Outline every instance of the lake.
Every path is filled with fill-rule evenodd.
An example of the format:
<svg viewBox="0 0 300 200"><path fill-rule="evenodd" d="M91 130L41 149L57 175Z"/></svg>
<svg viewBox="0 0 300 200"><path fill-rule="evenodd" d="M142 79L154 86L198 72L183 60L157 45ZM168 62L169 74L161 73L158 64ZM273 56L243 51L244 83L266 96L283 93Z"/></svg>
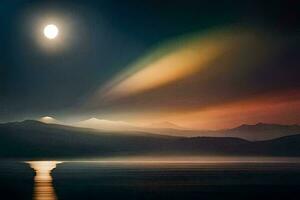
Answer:
<svg viewBox="0 0 300 200"><path fill-rule="evenodd" d="M1 199L12 199L59 200L70 199L74 200L81 199L193 199L222 199L226 198L235 199L299 199L300 173L300 158L215 158L211 157L207 158L184 157L178 158L149 158L122 158L83 160L43 161L0 161L0 181Z"/></svg>

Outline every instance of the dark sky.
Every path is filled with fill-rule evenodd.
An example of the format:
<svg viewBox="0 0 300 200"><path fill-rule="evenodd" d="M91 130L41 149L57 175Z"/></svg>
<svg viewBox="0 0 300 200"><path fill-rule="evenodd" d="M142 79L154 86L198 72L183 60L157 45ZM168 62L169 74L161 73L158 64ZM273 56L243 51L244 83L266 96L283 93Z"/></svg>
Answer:
<svg viewBox="0 0 300 200"><path fill-rule="evenodd" d="M0 3L0 121L7 121L49 115L61 117L65 114L76 113L76 108L81 104L102 85L111 79L128 65L162 42L171 38L195 32L203 32L209 29L230 26L243 26L256 27L262 30L271 30L282 37L299 36L299 13L296 8L300 6L297 0L272 1L272 3L260 1L196 1L192 0L176 1L143 0L135 1L117 0L101 1L63 1L47 1L5 0ZM70 29L63 42L67 43L64 47L53 51L46 50L38 44L36 33L35 21L48 16L52 15L65 23ZM292 74L300 73L300 71L293 68ZM291 47L291 54L295 54L295 50Z"/></svg>

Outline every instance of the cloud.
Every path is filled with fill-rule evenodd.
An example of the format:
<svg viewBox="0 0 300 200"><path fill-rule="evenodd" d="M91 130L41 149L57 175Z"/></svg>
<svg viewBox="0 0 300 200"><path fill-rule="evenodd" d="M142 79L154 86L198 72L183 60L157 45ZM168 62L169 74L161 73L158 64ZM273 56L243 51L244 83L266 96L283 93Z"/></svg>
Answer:
<svg viewBox="0 0 300 200"><path fill-rule="evenodd" d="M274 98L274 94L281 96L287 91L300 91L300 82L297 75L299 71L298 67L299 63L298 57L299 47L297 47L298 38L287 38L283 36L256 30L241 28L227 28L229 29L211 31L204 34L194 34L181 37L162 44L157 48L135 63L129 66L125 70L99 89L90 99L86 105L97 112L97 110L110 115L131 117L135 118L151 116L168 118L175 113L180 116L193 111L200 112L208 108L219 108L229 104L236 104L261 96L266 93L271 94L270 98ZM296 97L290 94L290 100ZM254 101L258 106L260 101ZM230 114L230 109L225 111Z"/></svg>

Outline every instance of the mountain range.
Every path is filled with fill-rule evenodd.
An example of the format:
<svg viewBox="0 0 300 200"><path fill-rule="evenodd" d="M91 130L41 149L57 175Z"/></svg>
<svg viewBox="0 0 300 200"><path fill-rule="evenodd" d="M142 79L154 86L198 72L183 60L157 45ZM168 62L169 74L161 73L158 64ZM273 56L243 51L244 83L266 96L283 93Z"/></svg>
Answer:
<svg viewBox="0 0 300 200"><path fill-rule="evenodd" d="M87 120L78 122L70 125L78 127L91 128L96 129L101 131L124 132L144 132L156 134L176 136L195 137L203 136L216 137L234 137L252 141L260 141L267 140L290 135L300 134L300 125L288 125L272 124L258 123L253 125L245 124L239 126L234 128L229 129L215 130L198 130L185 128L175 124L167 121L163 122L154 123L147 125L136 125L121 121L115 121L93 118Z"/></svg>
<svg viewBox="0 0 300 200"><path fill-rule="evenodd" d="M47 124L39 121L29 120L21 122L13 122L0 124L0 157L5 158L48 158L77 157L113 156L134 155L224 155L237 156L241 155L262 156L300 156L300 136L295 131L295 135L284 136L279 138L261 141L249 141L244 139L231 137L190 137L162 135L145 132L132 131L118 132L101 131L93 129L75 127L56 124ZM248 134L255 129L263 127L261 131L270 129L272 130L279 126L282 130L286 130L286 126L274 125L256 124L258 125L243 125L233 130L236 130L235 134L245 131L249 131L244 134ZM297 126L287 126L289 129L298 131Z"/></svg>

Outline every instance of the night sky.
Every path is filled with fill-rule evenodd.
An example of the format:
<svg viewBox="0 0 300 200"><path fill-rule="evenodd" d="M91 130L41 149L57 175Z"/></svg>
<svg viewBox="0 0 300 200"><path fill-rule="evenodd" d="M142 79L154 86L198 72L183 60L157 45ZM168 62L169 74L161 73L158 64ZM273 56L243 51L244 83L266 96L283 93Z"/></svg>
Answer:
<svg viewBox="0 0 300 200"><path fill-rule="evenodd" d="M160 1L156 0L122 1L45 1L5 0L0 2L0 121L9 121L52 116L60 120L72 120L87 119L93 117L142 123L157 121L171 121L181 125L199 128L223 128L245 123L300 123L300 76L299 0L270 1ZM44 41L41 30L44 24L56 22L61 30L57 41L50 44Z"/></svg>

